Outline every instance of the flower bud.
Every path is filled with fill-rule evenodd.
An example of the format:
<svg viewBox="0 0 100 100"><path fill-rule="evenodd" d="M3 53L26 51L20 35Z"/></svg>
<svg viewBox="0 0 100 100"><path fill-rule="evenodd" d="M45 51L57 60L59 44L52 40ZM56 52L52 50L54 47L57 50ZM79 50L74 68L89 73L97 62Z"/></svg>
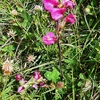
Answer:
<svg viewBox="0 0 100 100"><path fill-rule="evenodd" d="M64 20L60 23L59 28L61 31L64 27L66 23L66 21Z"/></svg>
<svg viewBox="0 0 100 100"><path fill-rule="evenodd" d="M21 76L23 76L21 74L17 74L15 77L16 80L19 81L21 80Z"/></svg>
<svg viewBox="0 0 100 100"><path fill-rule="evenodd" d="M86 15L90 13L90 8L86 7L88 8L84 8L86 9L84 11Z"/></svg>
<svg viewBox="0 0 100 100"><path fill-rule="evenodd" d="M21 85L18 89L18 93L19 93L23 92L25 88L22 86Z"/></svg>
<svg viewBox="0 0 100 100"><path fill-rule="evenodd" d="M33 88L38 89L38 85L37 84L33 84L32 86Z"/></svg>
<svg viewBox="0 0 100 100"><path fill-rule="evenodd" d="M41 75L39 70L35 72L34 73L33 77L37 80L41 78Z"/></svg>
<svg viewBox="0 0 100 100"><path fill-rule="evenodd" d="M72 25L76 22L76 16L73 14L68 14L64 19L64 20Z"/></svg>

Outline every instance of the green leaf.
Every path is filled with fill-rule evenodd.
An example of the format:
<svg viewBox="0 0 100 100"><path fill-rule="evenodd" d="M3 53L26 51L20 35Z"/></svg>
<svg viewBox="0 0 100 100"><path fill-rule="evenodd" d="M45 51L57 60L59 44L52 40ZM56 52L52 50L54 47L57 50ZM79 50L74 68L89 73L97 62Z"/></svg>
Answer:
<svg viewBox="0 0 100 100"><path fill-rule="evenodd" d="M82 82L80 80L77 85L80 87L82 86Z"/></svg>
<svg viewBox="0 0 100 100"><path fill-rule="evenodd" d="M24 10L24 9L18 6L16 6L18 11L21 12Z"/></svg>
<svg viewBox="0 0 100 100"><path fill-rule="evenodd" d="M30 15L26 12L22 12L22 15L24 19L29 20L30 20Z"/></svg>
<svg viewBox="0 0 100 100"><path fill-rule="evenodd" d="M2 41L0 41L0 45L3 45L5 43Z"/></svg>
<svg viewBox="0 0 100 100"><path fill-rule="evenodd" d="M80 79L83 79L84 81L85 77L81 72L79 75Z"/></svg>
<svg viewBox="0 0 100 100"><path fill-rule="evenodd" d="M25 28L30 25L31 19L30 15L28 13L24 11L22 13L22 17L24 18L22 24L23 27Z"/></svg>
<svg viewBox="0 0 100 100"><path fill-rule="evenodd" d="M12 45L11 44L8 48L10 52L11 51L15 50L14 46Z"/></svg>
<svg viewBox="0 0 100 100"><path fill-rule="evenodd" d="M1 96L2 100L10 100L8 99L10 96L9 92L10 94L12 91L11 87L10 87L6 88L6 89L2 91Z"/></svg>
<svg viewBox="0 0 100 100"><path fill-rule="evenodd" d="M51 80L51 73L52 72L48 71L43 75L49 80Z"/></svg>
<svg viewBox="0 0 100 100"><path fill-rule="evenodd" d="M56 68L55 68L52 73L52 81L55 82L59 79L59 76L60 74Z"/></svg>
<svg viewBox="0 0 100 100"><path fill-rule="evenodd" d="M56 82L59 78L60 73L58 71L55 67L52 72L48 71L43 75L50 81L51 79L51 81L56 83Z"/></svg>

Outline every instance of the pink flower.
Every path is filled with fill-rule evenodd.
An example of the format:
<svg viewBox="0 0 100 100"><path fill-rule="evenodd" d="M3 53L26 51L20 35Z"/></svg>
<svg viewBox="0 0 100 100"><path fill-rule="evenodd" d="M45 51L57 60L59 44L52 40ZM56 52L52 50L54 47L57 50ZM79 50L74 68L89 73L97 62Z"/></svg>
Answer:
<svg viewBox="0 0 100 100"><path fill-rule="evenodd" d="M37 84L33 84L32 86L33 88L38 89L38 85Z"/></svg>
<svg viewBox="0 0 100 100"><path fill-rule="evenodd" d="M23 76L21 74L18 74L15 76L16 80L19 80L17 81L21 80L21 76Z"/></svg>
<svg viewBox="0 0 100 100"><path fill-rule="evenodd" d="M76 18L74 14L70 14L66 17L65 17L64 21L65 19L65 21L71 23L69 24L74 24L76 20Z"/></svg>
<svg viewBox="0 0 100 100"><path fill-rule="evenodd" d="M18 88L18 93L19 93L23 92L24 88L25 87L21 86Z"/></svg>
<svg viewBox="0 0 100 100"><path fill-rule="evenodd" d="M42 87L45 83L43 82L41 82L38 84Z"/></svg>
<svg viewBox="0 0 100 100"><path fill-rule="evenodd" d="M63 0L62 2L66 8L68 8L73 9L75 5L75 3L73 1L69 0Z"/></svg>
<svg viewBox="0 0 100 100"><path fill-rule="evenodd" d="M33 76L37 81L41 76L40 71L36 71L35 73L34 71L34 76Z"/></svg>
<svg viewBox="0 0 100 100"><path fill-rule="evenodd" d="M43 0L44 8L50 12L51 12L52 8L54 8L54 6L56 6L60 3L56 1L58 0Z"/></svg>
<svg viewBox="0 0 100 100"><path fill-rule="evenodd" d="M54 44L57 40L57 39L54 34L53 32L49 32L44 36L42 37L42 41L47 45L49 45Z"/></svg>
<svg viewBox="0 0 100 100"><path fill-rule="evenodd" d="M59 2L59 0L43 0L44 8L50 12L51 14L52 19L57 20L61 19L64 15L63 15L65 11L66 13L66 8L68 8L73 9L73 8L75 5L75 3L70 0L62 0L62 2Z"/></svg>

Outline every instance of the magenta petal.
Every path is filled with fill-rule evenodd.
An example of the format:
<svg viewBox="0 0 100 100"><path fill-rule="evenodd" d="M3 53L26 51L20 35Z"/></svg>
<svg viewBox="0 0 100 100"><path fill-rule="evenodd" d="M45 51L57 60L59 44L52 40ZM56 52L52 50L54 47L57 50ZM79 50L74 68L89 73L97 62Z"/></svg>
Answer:
<svg viewBox="0 0 100 100"><path fill-rule="evenodd" d="M51 11L53 7L58 5L59 3L55 0L43 0L44 8L50 12L51 12Z"/></svg>
<svg viewBox="0 0 100 100"><path fill-rule="evenodd" d="M61 19L63 17L63 13L67 10L64 8L56 8L52 9L51 15L52 19L57 20Z"/></svg>
<svg viewBox="0 0 100 100"><path fill-rule="evenodd" d="M24 88L25 87L21 86L18 88L18 93L19 93L23 92Z"/></svg>
<svg viewBox="0 0 100 100"><path fill-rule="evenodd" d="M62 2L67 8L74 9L72 8L76 5L75 4L73 1L69 0L63 0Z"/></svg>
<svg viewBox="0 0 100 100"><path fill-rule="evenodd" d="M43 82L41 82L38 84L42 87L45 83Z"/></svg>
<svg viewBox="0 0 100 100"><path fill-rule="evenodd" d="M54 10L51 14L52 19L56 20L56 21L62 18L63 16L64 15L58 12L54 12Z"/></svg>
<svg viewBox="0 0 100 100"><path fill-rule="evenodd" d="M19 81L20 79L21 81L21 77L22 75L21 74L17 74L15 77L15 79Z"/></svg>
<svg viewBox="0 0 100 100"><path fill-rule="evenodd" d="M52 37L55 37L54 33L52 32L48 32L46 35L46 36L54 38Z"/></svg>
<svg viewBox="0 0 100 100"><path fill-rule="evenodd" d="M33 88L38 89L38 85L37 84L33 84L32 86Z"/></svg>
<svg viewBox="0 0 100 100"><path fill-rule="evenodd" d="M35 73L34 71L34 76L33 76L37 81L41 76L40 71L36 71Z"/></svg>
<svg viewBox="0 0 100 100"><path fill-rule="evenodd" d="M62 4L64 4L69 1L71 0L62 0Z"/></svg>
<svg viewBox="0 0 100 100"><path fill-rule="evenodd" d="M54 6L56 6L60 3L56 0L43 0L43 4L45 5L49 3L53 5Z"/></svg>
<svg viewBox="0 0 100 100"><path fill-rule="evenodd" d="M45 10L49 10L47 11L51 12L53 8L53 5L49 3L45 4L47 5L44 5Z"/></svg>
<svg viewBox="0 0 100 100"><path fill-rule="evenodd" d="M74 24L76 20L76 18L74 14L69 14L65 19L65 21L71 23L69 24Z"/></svg>

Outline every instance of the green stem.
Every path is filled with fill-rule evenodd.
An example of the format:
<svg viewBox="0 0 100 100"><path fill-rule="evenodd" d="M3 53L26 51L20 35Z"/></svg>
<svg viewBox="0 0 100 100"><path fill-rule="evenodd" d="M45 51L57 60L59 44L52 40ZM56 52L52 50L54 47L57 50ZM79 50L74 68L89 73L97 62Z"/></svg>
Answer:
<svg viewBox="0 0 100 100"><path fill-rule="evenodd" d="M90 32L90 27L86 18L86 15L84 13L84 18L87 26Z"/></svg>
<svg viewBox="0 0 100 100"><path fill-rule="evenodd" d="M8 80L8 76L3 77L5 78L5 81L2 92L3 94L3 92L6 88Z"/></svg>
<svg viewBox="0 0 100 100"><path fill-rule="evenodd" d="M75 96L74 83L74 70L72 66L72 88L73 100L75 100Z"/></svg>

